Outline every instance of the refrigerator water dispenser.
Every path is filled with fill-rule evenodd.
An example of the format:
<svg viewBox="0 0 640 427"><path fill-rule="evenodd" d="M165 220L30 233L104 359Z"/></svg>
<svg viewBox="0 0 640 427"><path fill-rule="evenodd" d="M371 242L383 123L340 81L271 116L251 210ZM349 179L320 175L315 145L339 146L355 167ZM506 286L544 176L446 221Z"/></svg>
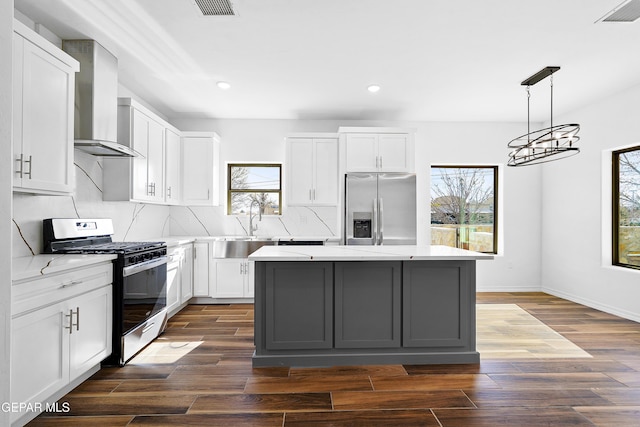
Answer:
<svg viewBox="0 0 640 427"><path fill-rule="evenodd" d="M372 214L369 212L353 212L353 238L372 238Z"/></svg>

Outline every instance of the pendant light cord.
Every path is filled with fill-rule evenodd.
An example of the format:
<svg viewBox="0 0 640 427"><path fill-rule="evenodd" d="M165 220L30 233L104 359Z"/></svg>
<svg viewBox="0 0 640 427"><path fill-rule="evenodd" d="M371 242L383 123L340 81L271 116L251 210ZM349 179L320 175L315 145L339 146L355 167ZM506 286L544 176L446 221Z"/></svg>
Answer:
<svg viewBox="0 0 640 427"><path fill-rule="evenodd" d="M530 85L526 85L527 97L527 142L530 143L530 133L531 135L530 126Z"/></svg>

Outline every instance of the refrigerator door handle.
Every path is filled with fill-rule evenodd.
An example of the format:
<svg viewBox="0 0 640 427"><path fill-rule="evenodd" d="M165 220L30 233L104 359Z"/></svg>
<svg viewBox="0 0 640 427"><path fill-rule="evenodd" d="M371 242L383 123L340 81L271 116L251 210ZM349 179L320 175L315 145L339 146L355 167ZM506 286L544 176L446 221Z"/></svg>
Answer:
<svg viewBox="0 0 640 427"><path fill-rule="evenodd" d="M372 244L377 246L378 242L378 202L377 198L373 200L373 209L372 240Z"/></svg>
<svg viewBox="0 0 640 427"><path fill-rule="evenodd" d="M384 224L384 218L383 199L379 197L379 209L378 207L379 213L379 244L381 245L383 244Z"/></svg>

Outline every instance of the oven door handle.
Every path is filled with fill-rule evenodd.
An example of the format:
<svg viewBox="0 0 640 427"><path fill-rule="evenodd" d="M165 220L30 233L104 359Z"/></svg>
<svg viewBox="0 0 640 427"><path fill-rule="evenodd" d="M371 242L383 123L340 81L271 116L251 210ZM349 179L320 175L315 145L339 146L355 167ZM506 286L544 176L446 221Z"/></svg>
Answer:
<svg viewBox="0 0 640 427"><path fill-rule="evenodd" d="M167 256L163 256L158 258L147 261L142 263L129 266L123 268L123 277L127 277L137 273L151 269L167 263Z"/></svg>

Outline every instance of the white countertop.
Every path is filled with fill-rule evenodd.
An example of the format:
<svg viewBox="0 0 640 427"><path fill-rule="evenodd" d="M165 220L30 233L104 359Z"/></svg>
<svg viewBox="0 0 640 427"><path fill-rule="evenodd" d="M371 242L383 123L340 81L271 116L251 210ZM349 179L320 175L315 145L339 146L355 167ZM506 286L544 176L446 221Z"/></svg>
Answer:
<svg viewBox="0 0 640 427"><path fill-rule="evenodd" d="M476 260L493 259L494 255L459 249L446 246L426 246L404 245L392 246L381 246L263 246L248 257L253 261L373 261L416 260Z"/></svg>
<svg viewBox="0 0 640 427"><path fill-rule="evenodd" d="M13 258L12 263L12 281L15 282L33 279L75 268L79 268L91 265L105 262L109 262L116 259L116 255L111 254L107 255L100 255L92 254L88 255L64 254L43 254L39 255Z"/></svg>
<svg viewBox="0 0 640 427"><path fill-rule="evenodd" d="M201 238L200 237L190 236L165 236L161 237L149 239L143 239L146 241L165 242L168 247L181 245L191 243Z"/></svg>
<svg viewBox="0 0 640 427"><path fill-rule="evenodd" d="M244 235L240 236L232 235L220 235L216 236L167 236L149 239L144 239L147 241L163 241L167 243L167 246L173 246L190 243L197 241L223 240L228 239L247 238L248 236ZM331 242L340 242L341 238L336 236L293 236L289 235L285 236L262 236L258 235L253 237L256 239L262 239L278 241L280 240L289 241L322 241L326 243Z"/></svg>

